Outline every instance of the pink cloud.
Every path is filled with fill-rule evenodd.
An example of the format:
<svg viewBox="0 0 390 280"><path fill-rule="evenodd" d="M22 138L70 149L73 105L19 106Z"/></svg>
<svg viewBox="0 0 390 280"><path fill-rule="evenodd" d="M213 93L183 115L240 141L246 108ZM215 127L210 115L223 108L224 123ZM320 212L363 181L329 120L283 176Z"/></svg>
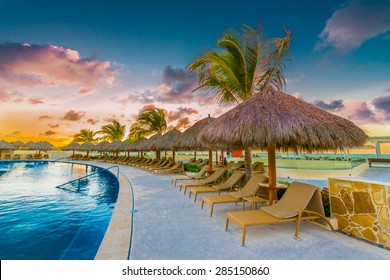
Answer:
<svg viewBox="0 0 390 280"><path fill-rule="evenodd" d="M0 102L5 102L9 100L9 98L10 98L8 93L6 92L4 92L0 91Z"/></svg>
<svg viewBox="0 0 390 280"><path fill-rule="evenodd" d="M28 99L29 103L35 105L39 104L43 104L45 103L42 99L42 98L33 97Z"/></svg>
<svg viewBox="0 0 390 280"><path fill-rule="evenodd" d="M367 4L356 1L352 1L349 5L334 12L331 18L327 20L326 25L324 29L319 36L320 40L316 46L317 50L328 48L332 49L332 55L338 54L338 55L347 53L361 46L366 41L379 35L384 34L390 30L390 5L385 3L374 5L370 2Z"/></svg>
<svg viewBox="0 0 390 280"><path fill-rule="evenodd" d="M52 119L52 117L47 115L43 115L38 118L39 120L40 121L45 120Z"/></svg>
<svg viewBox="0 0 390 280"><path fill-rule="evenodd" d="M170 121L174 121L179 119L186 115L188 116L189 115L198 114L198 110L197 110L193 108L184 108L180 106L180 107L173 111L168 112L167 116L167 120Z"/></svg>
<svg viewBox="0 0 390 280"><path fill-rule="evenodd" d="M47 45L35 45L12 43L0 44L0 86L7 89L29 88L36 87L55 87L59 84L74 85L81 85L80 93L86 93L99 86L111 85L114 81L116 72L110 66L110 62L86 58L80 58L78 52L61 46Z"/></svg>
<svg viewBox="0 0 390 280"><path fill-rule="evenodd" d="M86 113L81 111L77 112L74 110L70 110L60 119L70 121L78 121L85 116Z"/></svg>
<svg viewBox="0 0 390 280"><path fill-rule="evenodd" d="M191 125L190 126L190 121L188 117L184 117L186 118L181 118L177 123L176 128L179 130L184 130L190 127Z"/></svg>

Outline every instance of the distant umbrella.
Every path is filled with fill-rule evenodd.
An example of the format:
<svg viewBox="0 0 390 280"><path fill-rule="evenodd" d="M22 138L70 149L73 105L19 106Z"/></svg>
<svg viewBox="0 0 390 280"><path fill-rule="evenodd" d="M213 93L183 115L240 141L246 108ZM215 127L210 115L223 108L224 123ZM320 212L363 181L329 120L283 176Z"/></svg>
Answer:
<svg viewBox="0 0 390 280"><path fill-rule="evenodd" d="M130 144L127 148L128 151L141 151L141 149L140 149L143 142L147 141L148 139L144 137L141 137L140 139Z"/></svg>
<svg viewBox="0 0 390 280"><path fill-rule="evenodd" d="M104 141L102 142L101 142L96 145L95 146L95 150L98 151L102 152L103 151L107 151L110 144L108 141Z"/></svg>
<svg viewBox="0 0 390 280"><path fill-rule="evenodd" d="M74 151L79 149L80 146L81 145L75 142L72 142L66 146L62 148L62 150L67 151L72 151L73 153L74 156Z"/></svg>
<svg viewBox="0 0 390 280"><path fill-rule="evenodd" d="M41 153L41 151L45 151L50 150L52 149L53 145L45 141L40 141L42 142L38 142L33 145L32 145L34 150L38 150L39 152L39 156Z"/></svg>
<svg viewBox="0 0 390 280"><path fill-rule="evenodd" d="M36 143L32 141L30 141L24 145L26 146L26 147L31 150L34 150L35 148Z"/></svg>
<svg viewBox="0 0 390 280"><path fill-rule="evenodd" d="M0 141L0 160L1 158L1 154L2 150L13 150L16 148L13 145L5 141L1 140Z"/></svg>
<svg viewBox="0 0 390 280"><path fill-rule="evenodd" d="M199 134L199 139L206 145L211 145L218 143L232 149L238 148L253 149L251 148L268 149L268 160L270 195L270 201L274 198L276 182L276 170L275 149L301 148L309 151L332 150L363 145L368 138L364 131L349 121L345 119L322 110L293 96L271 89L267 89L254 95L219 117Z"/></svg>
<svg viewBox="0 0 390 280"><path fill-rule="evenodd" d="M199 133L205 128L209 126L215 119L208 115L208 117L198 121L192 126L182 133L182 135L175 140L171 147L177 151L181 150L182 151L188 151L195 150L193 151L199 150L197 151L204 150L202 151L209 150L209 169L212 170L212 147L207 145L203 144L198 138ZM195 154L196 156L196 151Z"/></svg>
<svg viewBox="0 0 390 280"><path fill-rule="evenodd" d="M20 147L24 147L26 145L21 141L15 141L17 142L13 142L12 145L16 148Z"/></svg>
<svg viewBox="0 0 390 280"><path fill-rule="evenodd" d="M89 156L89 151L93 150L95 149L95 145L94 145L90 142L86 142L82 144L81 144L79 148L80 151L87 151L87 156Z"/></svg>
<svg viewBox="0 0 390 280"><path fill-rule="evenodd" d="M170 131L161 136L161 137L154 142L153 147L155 149L161 151L165 150L166 151L172 150L173 152L173 162L175 162L175 150L172 146L172 143L182 135L182 133L175 128Z"/></svg>
<svg viewBox="0 0 390 280"><path fill-rule="evenodd" d="M158 140L161 139L162 135L159 133L152 136L141 144L140 145L140 149L142 149L144 151L152 150L156 150L155 143L157 143Z"/></svg>

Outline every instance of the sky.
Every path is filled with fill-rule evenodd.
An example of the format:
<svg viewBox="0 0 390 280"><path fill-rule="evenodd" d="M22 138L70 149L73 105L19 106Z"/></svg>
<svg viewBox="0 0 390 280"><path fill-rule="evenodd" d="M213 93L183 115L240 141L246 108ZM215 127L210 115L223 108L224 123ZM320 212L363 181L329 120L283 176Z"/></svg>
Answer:
<svg viewBox="0 0 390 280"><path fill-rule="evenodd" d="M203 92L192 92L197 85L197 77L186 70L186 66L205 51L214 48L217 41L229 29L242 30L244 24L254 27L261 25L267 38L282 37L287 29L293 33L285 76L287 83L286 92L330 112L351 120L373 136L390 136L390 1L264 1L258 0L236 1L229 0L165 1L131 1L117 0L105 1L0 0L0 140L12 141L21 140L25 142L45 140L59 146L67 145L74 134L85 128L97 131L111 119L116 119L126 125L127 133L136 116L143 108L155 106L166 110L169 127L176 127L182 131L209 114L216 117L230 109L225 106L220 106L213 97Z"/></svg>

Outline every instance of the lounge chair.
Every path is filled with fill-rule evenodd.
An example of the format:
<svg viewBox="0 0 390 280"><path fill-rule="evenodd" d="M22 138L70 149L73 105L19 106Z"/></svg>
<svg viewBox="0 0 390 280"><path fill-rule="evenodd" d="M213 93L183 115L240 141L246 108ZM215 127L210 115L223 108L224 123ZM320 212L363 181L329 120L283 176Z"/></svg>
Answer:
<svg viewBox="0 0 390 280"><path fill-rule="evenodd" d="M222 179L227 172L227 169L225 168L219 168L211 175L210 176L203 179L201 179L196 182L194 182L184 183L180 185L180 192L183 188L184 190L184 196L186 193L187 188L192 187L203 187L207 186L214 185L222 180Z"/></svg>
<svg viewBox="0 0 390 280"><path fill-rule="evenodd" d="M245 162L243 161L239 161L235 163L234 163L229 169L233 171L235 170L239 170L240 168L245 167Z"/></svg>
<svg viewBox="0 0 390 280"><path fill-rule="evenodd" d="M179 161L172 166L172 167L165 169L159 169L154 171L154 174L157 175L164 173L177 173L184 172L184 167L183 162Z"/></svg>
<svg viewBox="0 0 390 280"><path fill-rule="evenodd" d="M172 180L172 184L175 188L176 186L176 182L179 180L193 180L193 181L205 178L208 170L209 166L204 166L198 173L192 174L188 174L184 176L178 177L173 177Z"/></svg>
<svg viewBox="0 0 390 280"><path fill-rule="evenodd" d="M329 225L331 230L334 231L333 227L325 217L320 191L318 187L308 184L293 181L281 199L277 203L270 206L265 206L258 210L248 211L228 212L226 222L226 230L228 230L229 222L230 220L243 230L242 239L242 245L245 245L246 231L247 227L288 222L296 222L296 228L294 238L298 239L298 236L301 220L314 220L319 219Z"/></svg>
<svg viewBox="0 0 390 280"><path fill-rule="evenodd" d="M202 204L201 208L203 209L205 203L209 204L211 208L210 211L210 217L212 216L215 203L216 204L235 203L242 202L243 198L246 197L254 196L260 187L258 183L264 183L268 181L268 177L261 174L253 174L249 181L246 183L244 187L237 191L229 193L225 195L213 196L204 196L202 199ZM266 202L266 199L263 200Z"/></svg>
<svg viewBox="0 0 390 280"><path fill-rule="evenodd" d="M20 154L17 154L13 156L13 160L20 160L21 159Z"/></svg>
<svg viewBox="0 0 390 280"><path fill-rule="evenodd" d="M232 175L228 180L220 184L208 187L195 187L190 188L189 198L190 196L191 198L191 193L195 195L194 199L194 203L196 202L197 196L198 194L203 193L218 193L232 191L232 189L240 185L240 183L245 175L245 173L240 171L235 171Z"/></svg>

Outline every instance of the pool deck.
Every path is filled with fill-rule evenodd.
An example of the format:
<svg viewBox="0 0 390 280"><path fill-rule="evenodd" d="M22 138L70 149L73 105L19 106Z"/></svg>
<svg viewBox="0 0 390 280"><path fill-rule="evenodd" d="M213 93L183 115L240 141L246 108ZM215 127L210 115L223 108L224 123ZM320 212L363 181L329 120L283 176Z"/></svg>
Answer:
<svg viewBox="0 0 390 280"><path fill-rule="evenodd" d="M241 247L241 239L242 231L233 224L230 224L229 230L225 232L226 212L231 211L241 211L241 205L216 205L212 219L210 218L208 204L204 210L200 210L201 198L195 203L176 188L171 185L171 175L157 176L132 167L119 165L121 174L128 178L133 188L134 194L134 214L129 213L131 206L131 198L128 194L129 190L121 190L114 213L120 211L119 225L109 230L104 238L115 243L107 243L106 248L111 248L114 254L102 253L98 254L96 259L122 259L127 253L129 243L122 243L118 240L129 240L130 227L133 222L133 234L129 259L138 260L256 260L260 259L281 260L390 260L390 250L384 249L338 232L331 232L322 228L306 222L301 223L300 237L302 241L298 241L293 238L296 223L287 223L275 225L267 225L248 229L245 246ZM105 168L114 164L96 162L87 162ZM122 197L122 192L127 195Z"/></svg>

